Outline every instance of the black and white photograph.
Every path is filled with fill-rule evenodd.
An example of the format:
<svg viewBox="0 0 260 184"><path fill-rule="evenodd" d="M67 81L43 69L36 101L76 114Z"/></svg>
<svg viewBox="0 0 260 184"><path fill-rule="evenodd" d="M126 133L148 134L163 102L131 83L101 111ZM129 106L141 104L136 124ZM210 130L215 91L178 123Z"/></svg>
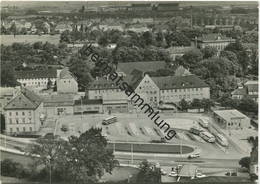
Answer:
<svg viewBox="0 0 260 184"><path fill-rule="evenodd" d="M130 1L55 0L1 0L1 44L0 111L1 115L0 154L0 184L163 184L258 184L258 103L259 11L259 1L187 1L183 0L153 1Z"/></svg>

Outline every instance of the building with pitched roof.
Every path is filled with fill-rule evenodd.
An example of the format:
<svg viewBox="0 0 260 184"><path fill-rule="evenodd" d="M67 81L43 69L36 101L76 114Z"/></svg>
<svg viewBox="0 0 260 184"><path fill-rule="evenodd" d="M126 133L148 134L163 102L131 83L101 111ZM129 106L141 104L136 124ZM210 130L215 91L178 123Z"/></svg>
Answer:
<svg viewBox="0 0 260 184"><path fill-rule="evenodd" d="M65 68L61 70L57 70L57 92L60 93L74 93L74 94L78 92L78 84L75 76L70 72L68 68Z"/></svg>
<svg viewBox="0 0 260 184"><path fill-rule="evenodd" d="M150 75L146 75L135 89L136 93L143 97L146 101L146 102L156 106L158 105L160 101L165 102L169 102L176 103L184 99L188 101L191 101L196 98L197 99L210 98L210 90L209 86L205 82L195 75L179 76L174 76L152 77L148 76Z"/></svg>
<svg viewBox="0 0 260 184"><path fill-rule="evenodd" d="M250 125L250 118L247 117L247 116L240 112L235 109L230 109L232 110L217 110L213 111L213 116L217 123L219 123L222 128L227 129L237 129L248 128Z"/></svg>
<svg viewBox="0 0 260 184"><path fill-rule="evenodd" d="M16 94L19 90L17 88L11 87L0 87L0 113L2 114L4 113L3 109L6 105Z"/></svg>
<svg viewBox="0 0 260 184"><path fill-rule="evenodd" d="M40 117L43 112L43 105L42 100L38 95L31 91L25 88L21 88L19 92L15 97L10 100L4 108L5 112L6 132L9 134L17 134L28 133L37 132L40 128L42 124Z"/></svg>
<svg viewBox="0 0 260 184"><path fill-rule="evenodd" d="M27 71L25 70L21 71L17 71L16 70L15 75L17 82L21 83L24 87L28 88L41 90L42 89L46 89L49 80L54 84L56 80L57 73L56 69L47 69L43 70L31 70Z"/></svg>
<svg viewBox="0 0 260 184"><path fill-rule="evenodd" d="M242 86L241 86L233 91L231 94L233 99L241 99L245 97L251 98L252 99L256 102L258 102L258 81L248 81Z"/></svg>
<svg viewBox="0 0 260 184"><path fill-rule="evenodd" d="M220 34L204 34L200 37L196 37L193 40L192 44L197 47L200 48L204 48L208 46L211 47L216 48L218 51L219 52L225 49L225 47L231 43L235 43L235 39L230 38L232 37L227 37Z"/></svg>

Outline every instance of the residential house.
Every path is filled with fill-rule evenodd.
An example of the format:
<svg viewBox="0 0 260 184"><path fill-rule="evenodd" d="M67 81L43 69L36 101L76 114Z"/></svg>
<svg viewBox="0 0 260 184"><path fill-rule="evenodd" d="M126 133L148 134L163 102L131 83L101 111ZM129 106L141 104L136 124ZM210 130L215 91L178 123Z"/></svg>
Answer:
<svg viewBox="0 0 260 184"><path fill-rule="evenodd" d="M12 87L0 87L0 113L2 114L4 113L3 109L10 100L15 96L16 96L16 94L19 90L19 89Z"/></svg>
<svg viewBox="0 0 260 184"><path fill-rule="evenodd" d="M56 69L46 69L44 70L30 70L16 71L15 73L16 81L20 83L25 87L38 90L45 89L47 88L48 81L50 80L53 86L54 82L55 84L57 73Z"/></svg>
<svg viewBox="0 0 260 184"><path fill-rule="evenodd" d="M61 70L57 70L57 92L60 93L74 93L74 94L78 92L78 84L75 76L70 72L68 68L65 68Z"/></svg>
<svg viewBox="0 0 260 184"><path fill-rule="evenodd" d="M70 31L74 30L73 29L71 25L65 23L61 23L59 24L55 27L55 31L59 32L60 33L61 33L67 30Z"/></svg>
<svg viewBox="0 0 260 184"><path fill-rule="evenodd" d="M7 134L17 134L30 133L37 132L40 128L43 123L42 119L40 118L43 113L43 106L42 99L37 95L33 92L25 88L21 88L21 89L17 95L9 101L5 107L4 106L5 114L6 130Z"/></svg>
<svg viewBox="0 0 260 184"><path fill-rule="evenodd" d="M233 91L231 94L233 99L241 99L245 97L251 98L252 99L256 102L258 102L258 81L248 81L242 86L241 86Z"/></svg>
<svg viewBox="0 0 260 184"><path fill-rule="evenodd" d="M235 41L236 40L230 37L227 37L220 34L204 34L200 37L196 37L194 38L192 43L193 45L199 48L204 48L208 46L211 47L216 48L218 52L219 52L225 49L225 47L231 43L234 43Z"/></svg>
<svg viewBox="0 0 260 184"><path fill-rule="evenodd" d="M240 112L235 109L230 109L232 110L217 110L213 111L213 116L216 121L222 128L230 130L233 129L239 129L248 128L250 125L250 118L247 117L247 116Z"/></svg>

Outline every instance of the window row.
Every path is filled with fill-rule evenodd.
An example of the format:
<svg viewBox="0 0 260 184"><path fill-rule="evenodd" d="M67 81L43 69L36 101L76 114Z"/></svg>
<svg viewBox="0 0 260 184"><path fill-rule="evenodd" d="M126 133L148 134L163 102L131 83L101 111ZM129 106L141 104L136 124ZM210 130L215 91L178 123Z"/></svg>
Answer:
<svg viewBox="0 0 260 184"><path fill-rule="evenodd" d="M23 116L26 116L24 115L28 114L28 116L31 116L32 112L31 111L27 111L27 114L26 112L19 112L21 113L17 112L9 112L9 116L10 116L14 115L19 116L19 114Z"/></svg>
<svg viewBox="0 0 260 184"><path fill-rule="evenodd" d="M16 128L16 129L11 128L9 129L11 134L12 132L16 131L14 132L24 132L28 131L32 132L33 131L32 127L29 127L27 130L26 127L21 128L17 127Z"/></svg>
<svg viewBox="0 0 260 184"><path fill-rule="evenodd" d="M27 122L25 118L17 119L19 118L13 119L10 118L9 120L9 124L23 124L28 123L28 124L32 123L32 119L30 118L29 117Z"/></svg>
<svg viewBox="0 0 260 184"><path fill-rule="evenodd" d="M197 91L201 91L204 89L200 88L187 88L185 89L177 89L165 90L161 90L162 93L177 92L184 92Z"/></svg>
<svg viewBox="0 0 260 184"><path fill-rule="evenodd" d="M105 90L95 90L95 94L105 93L110 92L119 92L122 90L118 89L109 89Z"/></svg>

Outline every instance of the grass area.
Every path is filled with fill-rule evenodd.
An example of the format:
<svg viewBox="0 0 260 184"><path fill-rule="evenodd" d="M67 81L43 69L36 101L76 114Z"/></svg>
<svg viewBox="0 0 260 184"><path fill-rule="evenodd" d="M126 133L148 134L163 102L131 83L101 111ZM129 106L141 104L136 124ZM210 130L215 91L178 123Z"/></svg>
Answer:
<svg viewBox="0 0 260 184"><path fill-rule="evenodd" d="M144 153L159 153L176 154L180 154L180 146L178 145L157 144L139 144L135 143L134 145L133 143L133 152ZM115 143L115 149L116 151L131 152L131 144L129 143ZM182 152L183 154L190 153L194 150L192 149L194 148L183 145L182 148ZM111 149L113 149L113 143L112 145L111 143L107 146Z"/></svg>

